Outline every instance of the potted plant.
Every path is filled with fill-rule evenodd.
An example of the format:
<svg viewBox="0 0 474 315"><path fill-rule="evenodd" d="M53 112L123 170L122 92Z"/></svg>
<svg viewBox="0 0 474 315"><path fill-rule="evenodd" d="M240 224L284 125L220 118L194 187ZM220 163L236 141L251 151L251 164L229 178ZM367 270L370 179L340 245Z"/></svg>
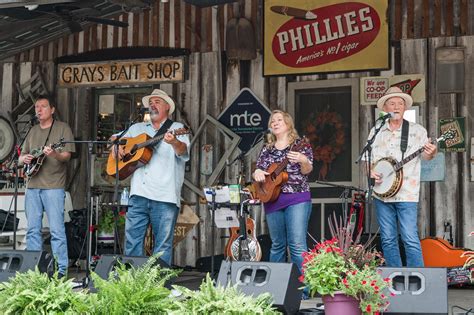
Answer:
<svg viewBox="0 0 474 315"><path fill-rule="evenodd" d="M377 268L383 263L382 255L370 246L373 238L364 244L360 244L360 233L354 238L354 229L351 225L343 224L334 217L333 221L329 224L333 238L319 243L311 250L304 253L303 274L300 279L308 288L312 297L317 293L322 296L325 307L325 313L329 315L334 314L375 314L386 309L389 303L386 292L391 283L389 278L383 279Z"/></svg>
<svg viewBox="0 0 474 315"><path fill-rule="evenodd" d="M115 220L114 215L112 210L102 211L102 212L98 226L98 241L104 243L109 243L114 241L114 234ZM117 218L117 225L118 229L124 228L125 224L125 213L119 212Z"/></svg>

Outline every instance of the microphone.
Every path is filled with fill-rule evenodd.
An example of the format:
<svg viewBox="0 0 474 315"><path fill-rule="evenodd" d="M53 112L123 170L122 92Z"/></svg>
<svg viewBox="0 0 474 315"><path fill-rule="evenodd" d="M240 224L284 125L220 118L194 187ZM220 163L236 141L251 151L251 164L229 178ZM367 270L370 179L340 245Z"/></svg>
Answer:
<svg viewBox="0 0 474 315"><path fill-rule="evenodd" d="M149 108L147 107L140 107L139 110L139 114L143 115L144 114L149 113Z"/></svg>
<svg viewBox="0 0 474 315"><path fill-rule="evenodd" d="M36 114L32 114L30 117L29 123L32 125L35 125L36 122L38 122L38 118Z"/></svg>
<svg viewBox="0 0 474 315"><path fill-rule="evenodd" d="M394 113L392 112L387 113L382 111L379 114L379 118L375 121L385 121L387 119L392 118L394 117Z"/></svg>
<svg viewBox="0 0 474 315"><path fill-rule="evenodd" d="M268 133L272 133L272 128L268 128L266 129L259 134L263 135L268 134Z"/></svg>

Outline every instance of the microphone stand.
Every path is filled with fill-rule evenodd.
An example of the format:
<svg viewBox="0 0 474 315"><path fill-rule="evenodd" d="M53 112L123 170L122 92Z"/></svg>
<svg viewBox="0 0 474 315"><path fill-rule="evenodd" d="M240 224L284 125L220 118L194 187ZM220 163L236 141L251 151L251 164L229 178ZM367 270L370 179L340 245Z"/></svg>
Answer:
<svg viewBox="0 0 474 315"><path fill-rule="evenodd" d="M86 256L87 261L86 266L86 276L83 283L84 287L88 285L90 278L90 266L92 259L92 235L95 231L95 227L92 223L92 208L91 177L91 173L92 169L91 164L91 158L93 151L93 146L96 144L111 144L110 141L84 140L75 140L73 141L60 141L64 144L72 143L75 144L87 144L88 148L88 154L86 164L86 169L87 173L86 177L87 191L86 189L87 206L87 210L86 215L89 226L86 235Z"/></svg>
<svg viewBox="0 0 474 315"><path fill-rule="evenodd" d="M18 159L20 155L21 149L25 141L33 126L34 121L35 120L31 119L20 132L20 135L28 126L29 128L25 135L23 139L21 139L20 144L16 146L14 150L13 155L7 168L9 169L13 169L14 173L14 192L13 197L14 205L13 228L13 245L12 249L16 251L16 246L17 226L16 221L18 209L18 195L19 175L18 171L19 167L18 163Z"/></svg>
<svg viewBox="0 0 474 315"><path fill-rule="evenodd" d="M371 228L372 200L373 187L375 184L375 180L371 176L371 172L372 164L371 160L372 156L372 145L377 135L380 131L383 126L385 125L386 121L389 117L386 118L379 121L381 121L379 126L375 123L374 129L374 133L370 139L368 139L366 144L360 153L359 156L355 162L357 164L360 162L364 155L367 157L366 162L366 172L368 187L366 191L366 207L369 211L368 210L369 216L369 227L368 225L369 233L369 240L372 234Z"/></svg>
<svg viewBox="0 0 474 315"><path fill-rule="evenodd" d="M114 219L114 248L113 250L114 254L117 254L117 245L120 242L118 232L118 219L119 211L122 205L120 203L118 191L119 189L119 180L120 182L119 174L119 160L118 156L119 150L119 145L122 144L121 141L123 136L130 128L134 124L143 117L142 112L140 112L135 119L133 119L125 129L112 141L112 145L115 155L115 173L114 192L113 199L115 203L115 206L112 206Z"/></svg>

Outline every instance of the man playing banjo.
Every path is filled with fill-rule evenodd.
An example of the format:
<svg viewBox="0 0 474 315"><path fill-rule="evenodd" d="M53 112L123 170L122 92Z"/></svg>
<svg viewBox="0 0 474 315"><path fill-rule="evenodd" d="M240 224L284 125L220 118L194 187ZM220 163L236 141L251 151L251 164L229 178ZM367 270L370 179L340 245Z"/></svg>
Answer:
<svg viewBox="0 0 474 315"><path fill-rule="evenodd" d="M380 229L383 253L388 267L401 267L402 264L398 241L399 227L406 254L406 266L411 267L424 267L423 259L417 227L417 209L419 200L421 159L431 160L437 152L437 146L431 143L427 137L427 130L420 125L403 119L404 112L412 106L413 100L409 94L404 93L397 87L390 87L377 102L377 108L391 114L391 117L376 136L372 146L372 160L376 165L378 161L401 161L407 156L423 147L422 153L409 161L398 172L396 168L386 173L394 176L384 176L385 172L381 171L376 167L371 170L371 178L375 179L374 194L374 202ZM374 128L372 128L368 138L370 139L374 133Z"/></svg>

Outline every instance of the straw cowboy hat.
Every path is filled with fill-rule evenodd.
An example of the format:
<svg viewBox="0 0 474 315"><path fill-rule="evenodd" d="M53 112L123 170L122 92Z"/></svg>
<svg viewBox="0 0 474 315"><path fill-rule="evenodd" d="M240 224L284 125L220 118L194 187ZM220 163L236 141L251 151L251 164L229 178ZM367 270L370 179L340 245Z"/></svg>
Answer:
<svg viewBox="0 0 474 315"><path fill-rule="evenodd" d="M384 94L377 102L377 107L381 110L382 110L384 103L389 99L393 97L399 97L405 100L405 109L409 109L412 105L413 101L412 97L408 94L403 92L399 87L393 86L388 89Z"/></svg>
<svg viewBox="0 0 474 315"><path fill-rule="evenodd" d="M160 97L170 105L169 114L170 115L174 112L175 108L175 103L171 97L165 92L162 90L158 89L154 89L152 93L149 95L143 97L142 100L142 105L147 108L149 107L149 102L150 98L155 97Z"/></svg>

